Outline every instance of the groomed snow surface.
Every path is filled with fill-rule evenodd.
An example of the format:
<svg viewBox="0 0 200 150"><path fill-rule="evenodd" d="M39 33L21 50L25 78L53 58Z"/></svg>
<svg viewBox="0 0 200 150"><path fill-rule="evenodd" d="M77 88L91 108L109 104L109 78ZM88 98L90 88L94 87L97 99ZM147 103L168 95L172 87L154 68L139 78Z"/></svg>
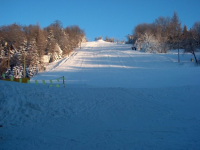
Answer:
<svg viewBox="0 0 200 150"><path fill-rule="evenodd" d="M12 82L0 81L0 125L4 125L0 129L0 150L21 150L25 149L30 150L171 150L196 150L200 149L200 67L195 66L195 63L190 61L193 55L180 53L180 63L177 62L177 51L172 51L167 54L151 54L131 50L131 45L124 45L109 43L103 41L89 42L83 45L82 49L77 49L70 56L59 61L52 63L47 67L47 71L40 74L31 79L31 84L23 84ZM62 87L62 81L58 82L56 79L65 76L65 87ZM49 79L53 80L53 86L50 88ZM46 84L42 85L42 80L46 80ZM35 80L38 80L39 85L35 85ZM60 87L55 87L58 83ZM200 55L197 53L199 59Z"/></svg>

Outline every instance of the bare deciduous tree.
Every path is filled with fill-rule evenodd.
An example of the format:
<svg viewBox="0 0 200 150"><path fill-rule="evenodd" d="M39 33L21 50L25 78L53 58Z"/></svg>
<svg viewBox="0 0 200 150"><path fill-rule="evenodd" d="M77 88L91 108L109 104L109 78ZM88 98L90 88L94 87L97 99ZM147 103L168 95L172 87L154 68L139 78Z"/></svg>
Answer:
<svg viewBox="0 0 200 150"><path fill-rule="evenodd" d="M198 60L197 60L195 52L200 48L200 22L195 22L192 28L189 32L187 38L185 40L184 49L185 47L185 52L189 52L192 53L195 59L196 63L198 63Z"/></svg>

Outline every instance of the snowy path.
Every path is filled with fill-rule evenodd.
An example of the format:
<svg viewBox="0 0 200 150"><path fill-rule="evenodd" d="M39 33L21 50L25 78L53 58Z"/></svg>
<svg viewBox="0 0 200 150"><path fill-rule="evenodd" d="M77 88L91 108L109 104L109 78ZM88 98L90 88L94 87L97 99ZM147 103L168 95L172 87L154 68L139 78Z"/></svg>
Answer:
<svg viewBox="0 0 200 150"><path fill-rule="evenodd" d="M48 84L23 84L12 82L0 81L0 125L4 125L0 130L0 150L20 150L24 149L33 150L67 150L130 150L186 150L190 149L195 150L200 148L200 99L200 67L195 67L188 59L192 56L188 54L181 55L181 64L177 64L177 55L173 53L167 54L148 54L130 50L131 45L122 45L107 43L101 41L96 42L89 42L80 50L77 49L69 58L65 58L57 62L50 64L47 72L41 73L31 80L55 79L64 75L65 77L66 87L49 87Z"/></svg>

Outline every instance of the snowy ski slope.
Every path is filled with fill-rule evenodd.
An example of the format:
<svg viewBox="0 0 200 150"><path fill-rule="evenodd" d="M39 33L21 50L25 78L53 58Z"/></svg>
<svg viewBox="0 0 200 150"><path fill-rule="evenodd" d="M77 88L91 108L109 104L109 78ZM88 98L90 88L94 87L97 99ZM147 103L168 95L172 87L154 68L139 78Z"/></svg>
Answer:
<svg viewBox="0 0 200 150"><path fill-rule="evenodd" d="M178 59L177 52L172 52L168 54L156 54L144 53L136 51L132 51L131 48L132 45L127 45L115 44L107 42L101 40L96 42L89 42L83 45L82 49L78 49L74 52L70 58L65 58L58 62L52 64L48 69L49 71L44 73L40 73L39 75L32 78L32 81L37 80L41 81L42 80L48 80L50 79L55 80L59 77L65 76L66 84L82 84L105 87L128 87L139 88L162 87L168 87L186 85L194 85L198 84L199 78L199 68L194 67L194 62L190 62L190 58L193 58L192 54L183 54L182 51L180 55L181 63L177 63ZM189 80L192 78L190 77L198 79L196 80Z"/></svg>
<svg viewBox="0 0 200 150"><path fill-rule="evenodd" d="M200 147L200 78L200 67L195 67L194 62L190 62L191 54L181 54L181 63L177 64L177 53L173 51L168 54L149 54L130 50L131 45L121 45L100 41L86 43L82 49L77 49L69 58L65 58L57 62L51 63L47 68L48 71L39 74L32 79L33 84L23 84L12 82L0 81L0 125L4 125L0 129L0 150L20 150L24 149L31 150L128 150L189 150L187 149L198 150ZM66 87L56 87L57 82L56 79L65 75ZM53 79L55 84L51 87L47 84L43 85L42 80L47 80ZM33 80L38 80L41 84L35 85Z"/></svg>

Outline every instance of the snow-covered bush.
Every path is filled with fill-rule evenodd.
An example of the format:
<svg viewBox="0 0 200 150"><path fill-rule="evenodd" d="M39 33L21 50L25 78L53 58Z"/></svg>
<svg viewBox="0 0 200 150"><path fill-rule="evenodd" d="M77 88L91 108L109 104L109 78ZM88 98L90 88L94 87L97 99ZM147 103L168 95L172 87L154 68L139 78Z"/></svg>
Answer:
<svg viewBox="0 0 200 150"><path fill-rule="evenodd" d="M13 73L11 69L10 68L6 70L5 75L6 78L11 78L9 77L13 76Z"/></svg>
<svg viewBox="0 0 200 150"><path fill-rule="evenodd" d="M13 67L13 77L16 78L23 78L24 76L24 70L23 66L17 66ZM38 74L38 67L36 66L29 66L29 67L25 69L26 73L26 75L25 73L26 77L32 77L37 74Z"/></svg>
<svg viewBox="0 0 200 150"><path fill-rule="evenodd" d="M150 33L146 32L141 39L136 40L135 45L134 43L134 47L135 47L139 50L146 52L153 53L166 53L168 49L168 48L167 44L163 42L158 40L159 39L156 39L154 35Z"/></svg>
<svg viewBox="0 0 200 150"><path fill-rule="evenodd" d="M34 65L35 66L29 66L29 68L26 68L26 72L28 77L32 77L38 74L38 67Z"/></svg>
<svg viewBox="0 0 200 150"><path fill-rule="evenodd" d="M142 48L145 52L156 53L158 52L159 54L161 51L161 44L157 41L159 40L156 40L154 36L151 34L149 34L145 33L144 36L143 44L143 48Z"/></svg>
<svg viewBox="0 0 200 150"><path fill-rule="evenodd" d="M13 67L13 74L14 78L18 78L19 70L18 71L18 66L14 66L16 67Z"/></svg>
<svg viewBox="0 0 200 150"><path fill-rule="evenodd" d="M22 78L23 76L23 67L21 66L17 66L13 67L13 74L14 78Z"/></svg>

